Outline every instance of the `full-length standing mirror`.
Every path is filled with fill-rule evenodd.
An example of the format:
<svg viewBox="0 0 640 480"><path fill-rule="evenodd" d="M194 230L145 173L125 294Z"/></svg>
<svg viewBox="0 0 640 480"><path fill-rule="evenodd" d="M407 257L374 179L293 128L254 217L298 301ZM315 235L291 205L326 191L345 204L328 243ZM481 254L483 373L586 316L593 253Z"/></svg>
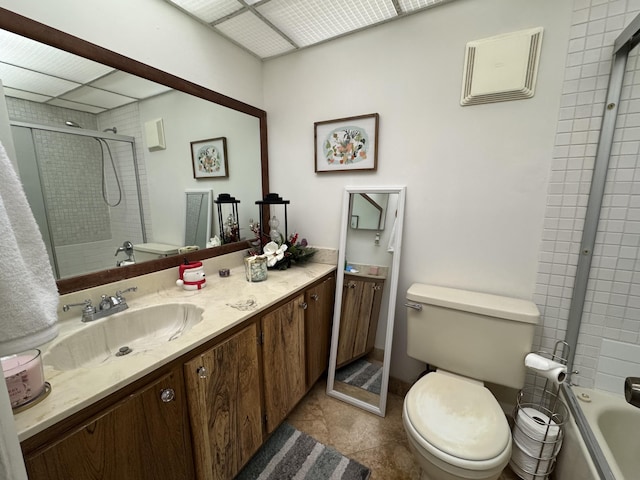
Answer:
<svg viewBox="0 0 640 480"><path fill-rule="evenodd" d="M185 237L184 244L201 248L205 248L207 243L211 237L212 195L212 190L186 190L186 208Z"/></svg>
<svg viewBox="0 0 640 480"><path fill-rule="evenodd" d="M327 385L327 394L379 415L385 416L398 278L400 261L406 186L389 187L346 187L344 192L338 265L342 267L337 274L335 304L329 370ZM378 228L364 230L354 218L363 205L368 208L372 203L370 199L376 199L375 218L379 219Z"/></svg>

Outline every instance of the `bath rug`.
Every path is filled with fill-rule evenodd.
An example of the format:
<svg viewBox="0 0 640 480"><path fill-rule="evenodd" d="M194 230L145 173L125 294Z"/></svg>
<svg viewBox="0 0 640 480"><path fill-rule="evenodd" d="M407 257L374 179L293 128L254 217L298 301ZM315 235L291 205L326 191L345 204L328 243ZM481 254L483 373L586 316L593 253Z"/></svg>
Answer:
<svg viewBox="0 0 640 480"><path fill-rule="evenodd" d="M320 443L305 433L301 432L285 422L279 427L237 476L235 480L368 480L370 476L370 470L359 463L344 456L335 450Z"/></svg>
<svg viewBox="0 0 640 480"><path fill-rule="evenodd" d="M359 359L339 369L336 373L336 380L353 386L361 388L375 394L380 394L381 389L382 369L382 365L377 363L371 363L363 359Z"/></svg>

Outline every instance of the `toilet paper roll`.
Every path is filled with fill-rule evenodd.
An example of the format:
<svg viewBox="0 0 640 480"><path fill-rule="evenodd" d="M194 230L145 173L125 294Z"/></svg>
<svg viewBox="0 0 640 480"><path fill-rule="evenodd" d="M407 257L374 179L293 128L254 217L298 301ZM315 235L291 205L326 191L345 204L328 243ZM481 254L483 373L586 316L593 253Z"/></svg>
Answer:
<svg viewBox="0 0 640 480"><path fill-rule="evenodd" d="M557 384L563 383L566 377L567 366L546 358L538 354L530 353L525 356L525 366L535 371L540 375Z"/></svg>
<svg viewBox="0 0 640 480"><path fill-rule="evenodd" d="M560 449L561 443L561 428L557 423L542 412L530 407L526 407L518 410L513 431L513 437L514 441L524 453L532 457L544 459L549 459L554 457Z"/></svg>

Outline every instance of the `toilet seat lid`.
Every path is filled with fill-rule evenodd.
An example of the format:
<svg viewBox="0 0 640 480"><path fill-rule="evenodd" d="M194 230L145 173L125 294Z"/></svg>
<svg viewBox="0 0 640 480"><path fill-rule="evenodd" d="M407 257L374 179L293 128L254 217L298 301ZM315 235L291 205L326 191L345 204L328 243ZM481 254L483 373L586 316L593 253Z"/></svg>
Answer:
<svg viewBox="0 0 640 480"><path fill-rule="evenodd" d="M510 429L504 413L495 398L481 383L438 372L433 372L422 377L410 390L405 399L407 418L420 436L432 446L454 457L474 461L488 460L497 457L508 447L510 436Z"/></svg>

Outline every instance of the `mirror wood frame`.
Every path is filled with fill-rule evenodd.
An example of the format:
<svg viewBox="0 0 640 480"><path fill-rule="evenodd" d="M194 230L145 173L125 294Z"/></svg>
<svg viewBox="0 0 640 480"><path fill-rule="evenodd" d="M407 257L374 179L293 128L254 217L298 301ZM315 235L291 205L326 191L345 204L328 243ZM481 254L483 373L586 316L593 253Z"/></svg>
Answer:
<svg viewBox="0 0 640 480"><path fill-rule="evenodd" d="M268 156L267 143L267 118L266 111L227 96L94 44L11 11L0 7L0 28L11 32L112 67L127 73L141 77L217 104L259 118L260 135L262 192L263 197L269 193ZM235 243L201 250L183 255L173 256L124 267L118 267L88 274L57 280L58 291L61 295L178 266L185 258L190 261L198 261L242 250L249 247L248 242L243 241Z"/></svg>
<svg viewBox="0 0 640 480"><path fill-rule="evenodd" d="M339 247L338 266L345 265L347 237L350 226L350 195L360 193L385 193L398 195L397 207L396 228L397 241L395 245L390 271L388 278L389 286L389 295L386 322L384 355L380 399L379 405L375 406L336 390L334 386L335 380L339 333L345 272L344 268L338 268L336 278L336 290L328 375L326 391L328 395L381 416L385 417L388 389L391 355L401 253L406 191L406 186L384 186L378 187L346 186L343 195L343 206L341 220L341 231Z"/></svg>

